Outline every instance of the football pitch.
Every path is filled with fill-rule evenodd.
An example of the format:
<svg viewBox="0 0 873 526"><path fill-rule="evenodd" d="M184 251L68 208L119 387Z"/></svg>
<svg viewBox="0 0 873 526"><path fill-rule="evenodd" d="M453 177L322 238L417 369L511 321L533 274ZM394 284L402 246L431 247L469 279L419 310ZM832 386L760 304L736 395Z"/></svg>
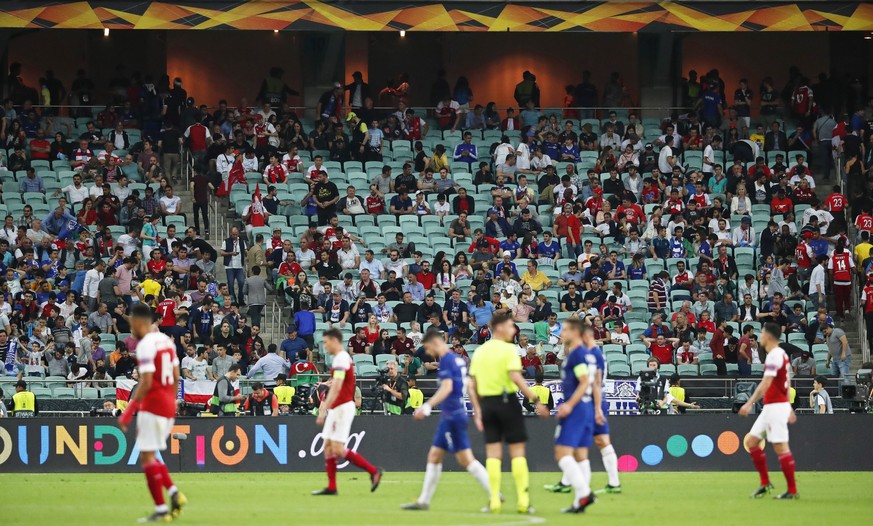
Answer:
<svg viewBox="0 0 873 526"><path fill-rule="evenodd" d="M312 497L309 492L324 486L325 475L316 473L174 474L175 482L187 496L190 503L176 523L184 525L220 525L229 524L346 526L367 525L463 526L470 525L519 526L534 524L560 525L587 522L600 525L666 523L672 526L708 524L766 524L817 525L835 517L847 524L869 523L873 473L798 472L799 501L751 500L748 495L757 487L757 475L751 471L743 473L622 473L623 495L604 495L583 515L560 515L559 510L571 503L571 495L546 493L542 484L557 482L558 473L531 473L531 499L538 512L531 516L514 514L515 497L511 474L504 473L503 490L507 501L501 514L479 513L486 500L481 489L467 473L444 473L430 510L423 512L400 511L399 506L418 497L423 473L387 473L377 493L369 493L369 477L359 472L339 473L339 497ZM142 474L0 474L4 496L0 501L0 523L5 525L60 524L64 526L136 524L136 519L153 511ZM771 474L778 493L784 491L784 480L779 472ZM596 489L605 485L605 474L595 472L592 483Z"/></svg>

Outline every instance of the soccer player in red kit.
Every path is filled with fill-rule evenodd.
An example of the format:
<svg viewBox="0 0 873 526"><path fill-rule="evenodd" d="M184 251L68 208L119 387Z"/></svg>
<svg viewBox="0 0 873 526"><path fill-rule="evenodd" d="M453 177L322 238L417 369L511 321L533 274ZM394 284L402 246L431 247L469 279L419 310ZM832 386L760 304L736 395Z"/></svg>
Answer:
<svg viewBox="0 0 873 526"><path fill-rule="evenodd" d="M789 447L788 424L796 422L796 416L789 401L789 390L791 367L789 357L779 345L782 339L781 327L775 323L767 322L762 329L760 341L767 353L763 378L750 398L739 410L740 416L747 416L756 402L763 397L764 406L750 432L744 439L744 445L752 457L755 466L760 476L760 486L753 494L753 498L760 498L768 494L773 487L770 482L767 466L766 455L760 443L765 437L769 440L778 456L782 470L787 482L788 491L775 497L776 499L789 500L798 499L795 477L795 462Z"/></svg>
<svg viewBox="0 0 873 526"><path fill-rule="evenodd" d="M322 434L324 441L325 465L329 483L326 488L312 492L313 495L338 495L336 480L337 464L347 460L370 474L372 492L378 488L382 477L382 469L374 467L361 455L346 448L356 410L354 401L355 387L354 366L350 355L345 349L342 333L337 329L329 329L323 333L323 343L325 350L333 356L330 374L331 378L329 390L319 409L317 424L323 426Z"/></svg>
<svg viewBox="0 0 873 526"><path fill-rule="evenodd" d="M170 522L179 515L187 500L172 482L166 465L156 458L156 452L166 450L167 442L174 422L179 374L179 364L173 340L155 329L153 312L147 304L139 303L131 308L130 322L132 335L139 340L136 350L138 362L139 381L132 400L118 420L120 428L125 431L136 414L136 445L140 452L140 460L155 507L154 513L138 521L142 523L157 522ZM170 508L166 504L164 493L165 488L170 496Z"/></svg>

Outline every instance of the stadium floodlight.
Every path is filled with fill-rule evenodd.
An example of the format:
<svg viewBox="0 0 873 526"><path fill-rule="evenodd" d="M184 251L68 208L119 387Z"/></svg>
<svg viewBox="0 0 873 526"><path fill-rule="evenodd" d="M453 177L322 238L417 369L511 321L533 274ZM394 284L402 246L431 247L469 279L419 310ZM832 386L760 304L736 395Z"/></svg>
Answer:
<svg viewBox="0 0 873 526"><path fill-rule="evenodd" d="M399 33L401 38L404 38L406 35L406 31L404 30L400 30Z"/></svg>
<svg viewBox="0 0 873 526"><path fill-rule="evenodd" d="M104 37L108 37L110 32L110 30L107 26L107 28L104 28L103 33Z"/></svg>

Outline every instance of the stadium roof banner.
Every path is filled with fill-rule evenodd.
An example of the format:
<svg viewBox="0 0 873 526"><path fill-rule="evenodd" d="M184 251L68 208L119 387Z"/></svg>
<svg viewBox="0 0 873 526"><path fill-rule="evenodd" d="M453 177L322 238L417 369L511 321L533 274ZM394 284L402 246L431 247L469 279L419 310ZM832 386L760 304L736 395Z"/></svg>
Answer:
<svg viewBox="0 0 873 526"><path fill-rule="evenodd" d="M188 29L252 30L435 31L458 32L506 31L527 32L593 32L681 31L694 32L764 31L873 31L873 3L858 1L828 1L754 2L734 0L700 0L673 2L597 1L516 1L509 3L490 0L442 1L410 0L347 0L343 1L281 0L224 1L220 0L130 1L3 0L0 4L0 28L123 29L177 30Z"/></svg>

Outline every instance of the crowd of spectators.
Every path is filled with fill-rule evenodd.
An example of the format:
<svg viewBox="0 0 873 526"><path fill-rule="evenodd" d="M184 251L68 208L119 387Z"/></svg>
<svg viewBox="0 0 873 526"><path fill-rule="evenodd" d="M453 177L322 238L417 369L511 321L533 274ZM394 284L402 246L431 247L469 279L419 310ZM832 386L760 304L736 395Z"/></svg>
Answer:
<svg viewBox="0 0 873 526"><path fill-rule="evenodd" d="M587 74L579 86L568 87L567 109L541 109L535 75L527 71L514 92L519 111L474 103L472 86L463 78L451 89L434 85L432 108L410 108L408 78L381 94L396 103L390 110L377 108L362 74L323 93L311 121L289 107L281 70L271 71L253 108L244 98L235 109L223 101L212 111L187 96L180 79L116 79L113 102L95 116L84 106L63 117L28 100L4 102L2 117L4 207L23 203L21 216L7 215L0 242L4 281L0 289L0 356L9 375L58 375L99 380L133 373L135 342L127 331L126 307L137 301L153 304L162 330L175 337L186 379L217 379L234 363L269 380L301 363L321 362L316 336L329 325L346 330L353 355L391 354L408 376L435 375L437 365L418 348L423 330L436 325L449 333L453 350L465 358L491 336L487 322L497 310L509 310L518 324L518 349L527 373L555 372L562 359L561 320L575 315L593 323L599 341L623 357L613 374L631 375L635 350L658 357L662 366L709 374L752 374L762 362L753 337L758 322L773 321L804 339L795 358L824 360L836 375L847 376L852 353L834 325L852 309L851 281L865 281L870 265L873 202L867 175L873 124L870 106L845 106L852 112L837 120L798 71L787 99L777 95L766 78L757 97L744 79L729 99L716 71L682 83L689 112L652 120L622 109L618 78L610 78L610 110L593 111L599 98ZM253 204L240 210L239 224L215 247L199 235L209 194L222 187L251 194L255 182L264 184L263 211ZM286 340L267 345L260 335L263 309L274 289L292 317ZM183 149L193 158L194 227L172 185L179 184ZM81 75L71 89L79 99L94 86ZM850 173L847 193L831 177L835 158L839 174ZM744 159L737 148L744 140L755 144L753 159ZM349 183L342 193L335 181L349 182L353 175L364 177L364 189ZM837 321L827 313L830 293L837 302ZM218 278L219 257L227 280ZM873 305L873 289L862 299ZM58 177L44 181L43 169Z"/></svg>

